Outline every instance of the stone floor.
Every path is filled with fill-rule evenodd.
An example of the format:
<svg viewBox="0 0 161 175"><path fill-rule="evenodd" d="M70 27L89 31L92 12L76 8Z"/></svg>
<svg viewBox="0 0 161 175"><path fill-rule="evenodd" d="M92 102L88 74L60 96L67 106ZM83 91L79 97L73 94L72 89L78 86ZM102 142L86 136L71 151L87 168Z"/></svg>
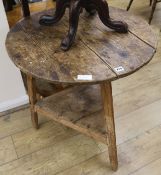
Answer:
<svg viewBox="0 0 161 175"><path fill-rule="evenodd" d="M61 125L51 121L40 115L40 129L36 130L32 128L30 120L30 113L28 108L23 109L0 117L0 175L131 175L161 175L161 91L161 35L159 34L161 21L161 4L158 4L154 16L152 23L152 26L159 39L158 49L152 61L146 66L134 74L122 79L113 82L113 88L114 104L116 128L119 164L119 168L117 172L114 172L110 169L107 148L107 146L93 140ZM130 11L148 20L150 9L148 5L148 0L135 0ZM128 3L128 0L108 0L110 5L125 9Z"/></svg>

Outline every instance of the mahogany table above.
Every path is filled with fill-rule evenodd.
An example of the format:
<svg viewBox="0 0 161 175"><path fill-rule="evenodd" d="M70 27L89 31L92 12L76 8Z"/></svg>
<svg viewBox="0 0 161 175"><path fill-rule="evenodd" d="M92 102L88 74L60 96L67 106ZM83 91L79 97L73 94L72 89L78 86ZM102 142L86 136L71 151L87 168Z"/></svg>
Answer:
<svg viewBox="0 0 161 175"><path fill-rule="evenodd" d="M93 17L89 17L84 13L81 14L75 43L69 51L65 52L60 49L61 40L68 29L68 21L66 16L57 24L53 26L41 26L39 23L40 16L44 14L44 12L34 13L29 17L21 20L9 31L6 41L7 50L11 58L18 68L25 73L30 74L35 77L44 79L54 83L98 83L104 81L111 81L121 77L126 76L134 72L150 61L156 50L157 40L149 25L142 19L122 10L114 8L110 8L110 15L113 19L125 21L129 27L129 32L126 34L119 34L109 29L100 22L97 15ZM92 75L92 80L77 80L77 75ZM50 14L53 10L48 10L46 13Z"/></svg>

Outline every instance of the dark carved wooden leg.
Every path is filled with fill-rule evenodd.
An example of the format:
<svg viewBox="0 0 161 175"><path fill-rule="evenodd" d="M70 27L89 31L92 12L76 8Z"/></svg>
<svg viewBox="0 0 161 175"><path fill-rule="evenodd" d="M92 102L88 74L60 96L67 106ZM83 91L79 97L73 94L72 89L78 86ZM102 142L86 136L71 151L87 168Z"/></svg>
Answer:
<svg viewBox="0 0 161 175"><path fill-rule="evenodd" d="M104 25L118 32L123 33L127 33L128 31L128 25L125 23L124 22L111 20L109 14L109 8L106 0L91 0L91 1L95 6L95 7L98 12L99 17L101 21L102 21Z"/></svg>
<svg viewBox="0 0 161 175"><path fill-rule="evenodd" d="M149 3L150 7L152 4L152 0L150 0L150 5Z"/></svg>
<svg viewBox="0 0 161 175"><path fill-rule="evenodd" d="M73 0L70 5L69 24L69 30L67 35L63 40L61 44L61 48L65 51L67 51L71 46L75 38L77 30L79 17L80 13L82 9L81 4L81 0Z"/></svg>
<svg viewBox="0 0 161 175"><path fill-rule="evenodd" d="M127 12L129 10L132 4L133 0L130 0L129 5L128 3Z"/></svg>
<svg viewBox="0 0 161 175"><path fill-rule="evenodd" d="M87 12L91 15L95 15L96 14L96 10L93 5L89 3L90 4L86 3L84 7Z"/></svg>
<svg viewBox="0 0 161 175"><path fill-rule="evenodd" d="M28 0L21 0L22 8L24 18L25 17L30 16L30 12L28 2Z"/></svg>
<svg viewBox="0 0 161 175"><path fill-rule="evenodd" d="M40 24L43 25L48 25L46 26L52 25L58 22L63 16L65 12L66 7L69 6L69 1L71 0L57 0L56 3L56 8L54 16L49 15L45 15L41 16L40 20L39 21Z"/></svg>
<svg viewBox="0 0 161 175"><path fill-rule="evenodd" d="M152 5L152 9L151 14L149 20L149 25L151 23L154 13L156 7L157 1L158 0L154 0L153 4Z"/></svg>
<svg viewBox="0 0 161 175"><path fill-rule="evenodd" d="M63 16L65 12L66 7L70 6L69 21L69 30L67 35L63 40L61 44L61 48L65 51L69 49L74 41L77 30L79 18L79 16L83 8L85 8L87 12L89 12L90 15L93 15L98 11L99 16L104 25L118 32L123 33L127 33L128 31L128 26L126 23L119 21L111 20L109 15L109 11L108 4L106 0L57 0L56 3L56 10L54 16L50 15L45 15L41 17L39 23L43 25L51 25L57 23Z"/></svg>

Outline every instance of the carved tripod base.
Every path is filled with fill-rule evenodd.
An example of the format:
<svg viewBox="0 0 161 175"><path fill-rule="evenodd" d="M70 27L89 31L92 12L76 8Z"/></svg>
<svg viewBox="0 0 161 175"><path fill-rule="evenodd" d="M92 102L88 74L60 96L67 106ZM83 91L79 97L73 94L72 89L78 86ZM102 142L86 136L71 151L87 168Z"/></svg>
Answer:
<svg viewBox="0 0 161 175"><path fill-rule="evenodd" d="M77 30L79 18L80 12L81 14L83 7L90 15L94 15L96 12L97 10L100 19L104 25L120 33L127 33L128 31L128 27L126 23L119 21L114 21L110 19L109 13L109 9L108 4L106 1L107 0L57 0L56 3L56 10L54 16L45 15L41 17L39 23L42 25L48 25L46 26L52 25L60 21L64 14L67 7L69 7L69 30L67 36L62 40L61 45L62 50L66 51L67 50L70 48L75 38Z"/></svg>

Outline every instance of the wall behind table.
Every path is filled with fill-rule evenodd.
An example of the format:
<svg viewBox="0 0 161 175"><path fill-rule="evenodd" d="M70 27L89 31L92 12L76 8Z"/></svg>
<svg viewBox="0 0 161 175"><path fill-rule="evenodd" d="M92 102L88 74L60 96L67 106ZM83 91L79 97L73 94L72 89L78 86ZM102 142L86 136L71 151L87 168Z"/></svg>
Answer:
<svg viewBox="0 0 161 175"><path fill-rule="evenodd" d="M28 103L28 96L27 96L24 88L23 83L20 72L11 61L7 53L5 46L5 41L7 33L9 30L9 28L7 20L5 11L3 5L2 0L0 0L0 112L4 112L5 111L19 106L24 104Z"/></svg>

